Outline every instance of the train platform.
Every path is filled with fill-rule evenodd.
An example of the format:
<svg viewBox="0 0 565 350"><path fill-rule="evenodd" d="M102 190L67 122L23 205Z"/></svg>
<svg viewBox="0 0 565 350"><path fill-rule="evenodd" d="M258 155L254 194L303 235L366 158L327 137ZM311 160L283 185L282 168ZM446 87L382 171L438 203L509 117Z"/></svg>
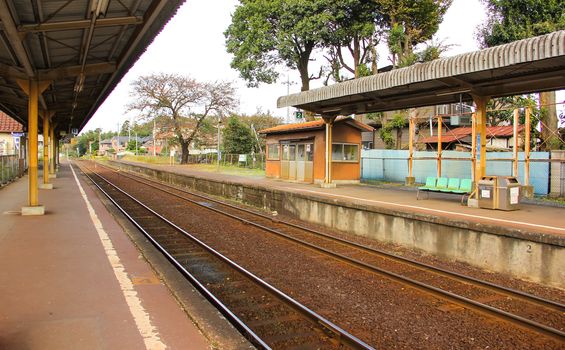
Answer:
<svg viewBox="0 0 565 350"><path fill-rule="evenodd" d="M270 211L275 215L297 219L352 235L392 245L388 249L399 247L423 254L468 264L487 271L502 273L522 279L565 289L565 272L562 267L565 261L565 208L522 203L520 210L507 211L473 208L461 205L460 200L461 196L437 193L431 194L428 199L417 200L417 192L404 186L375 186L363 184L339 185L335 188L322 188L318 185L270 179L260 176L242 176L201 170L197 166L185 165L158 165L121 161L108 161L112 166L213 195L235 200L242 203Z"/></svg>
<svg viewBox="0 0 565 350"><path fill-rule="evenodd" d="M525 231L531 234L545 236L550 235L565 245L565 208L542 205L538 205L534 203L521 203L521 210L507 211L473 208L460 205L460 196L448 194L433 193L426 199L417 200L415 189L401 186L376 186L363 184L339 185L334 188L322 188L318 185L272 179L260 176L243 176L214 172L202 171L190 165L159 165L122 161L134 165L176 173L198 178L202 178L229 183L236 183L251 186L260 186L277 189L286 192L299 193L316 198L324 198L350 204L362 204L372 207L389 209L408 214L414 213L444 218L452 222L463 221L489 225L496 227Z"/></svg>
<svg viewBox="0 0 565 350"><path fill-rule="evenodd" d="M124 231L91 187L64 161L54 181L54 189L39 191L40 204L45 205L46 214L42 216L21 216L20 211L27 198L27 177L22 178L0 190L0 296L0 349L59 349L212 349L217 342L202 333L202 327L196 325L188 316Z"/></svg>

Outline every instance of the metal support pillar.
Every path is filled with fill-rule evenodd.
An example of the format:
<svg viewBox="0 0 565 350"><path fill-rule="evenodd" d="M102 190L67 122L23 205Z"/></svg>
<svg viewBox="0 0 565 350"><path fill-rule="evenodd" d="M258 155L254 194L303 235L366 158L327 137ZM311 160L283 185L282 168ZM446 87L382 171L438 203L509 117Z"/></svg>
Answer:
<svg viewBox="0 0 565 350"><path fill-rule="evenodd" d="M476 143L477 139L476 132L476 113L472 113L472 135L471 156L471 161L472 165L471 174L473 182L476 183L478 182L476 175Z"/></svg>
<svg viewBox="0 0 565 350"><path fill-rule="evenodd" d="M437 155L437 176L438 178L442 176L442 124L443 126L442 120L442 116L438 116L437 118L438 122L438 137L437 148L438 146Z"/></svg>
<svg viewBox="0 0 565 350"><path fill-rule="evenodd" d="M415 127L414 122L414 118L410 117L409 120L409 152L408 167L409 173L407 178L406 176L405 183L407 185L412 185L415 183L415 179L413 175L413 143Z"/></svg>
<svg viewBox="0 0 565 350"><path fill-rule="evenodd" d="M518 109L514 109L513 114L513 169L512 174L514 177L518 177L518 137L519 115L519 111Z"/></svg>
<svg viewBox="0 0 565 350"><path fill-rule="evenodd" d="M44 206L39 205L38 180L38 102L40 94L49 86L50 82L31 80L18 80L17 82L20 87L28 96L28 127L29 145L28 152L29 156L28 173L29 178L28 189L28 206L22 208L22 215L44 215Z"/></svg>
<svg viewBox="0 0 565 350"><path fill-rule="evenodd" d="M52 178L56 178L56 156L57 152L56 148L55 129L56 125L53 123L51 123L50 128L50 155L51 157L49 165L49 177Z"/></svg>
<svg viewBox="0 0 565 350"><path fill-rule="evenodd" d="M335 120L336 116L323 116L325 124L326 138L326 148L325 157L326 155L325 164L325 174L324 181L320 187L327 188L332 188L336 186L332 181L332 143L333 145L332 136L332 132L333 124Z"/></svg>
<svg viewBox="0 0 565 350"><path fill-rule="evenodd" d="M43 125L43 139L44 137L43 146L43 181L38 188L42 189L53 189L53 185L49 181L49 166L50 168L49 159L50 161L49 152L49 146L50 142L49 138L50 132L50 120L53 113L46 111L42 111Z"/></svg>
<svg viewBox="0 0 565 350"><path fill-rule="evenodd" d="M525 109L525 127L524 150L525 161L524 166L524 185L522 186L523 190L523 195L528 198L532 198L534 194L534 188L529 184L530 176L530 153L531 121L531 108L529 107Z"/></svg>
<svg viewBox="0 0 565 350"><path fill-rule="evenodd" d="M473 95L473 99L475 103L476 107L476 133L477 135L476 148L478 148L477 157L478 155L479 160L476 164L475 175L475 193L478 194L478 182L486 173L486 141L487 137L486 132L486 105L490 97Z"/></svg>

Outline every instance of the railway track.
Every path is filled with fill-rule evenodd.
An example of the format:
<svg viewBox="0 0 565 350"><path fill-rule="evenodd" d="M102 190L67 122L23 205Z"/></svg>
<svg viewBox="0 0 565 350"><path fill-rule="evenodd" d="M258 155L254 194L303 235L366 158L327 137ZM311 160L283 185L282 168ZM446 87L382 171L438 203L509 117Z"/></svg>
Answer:
<svg viewBox="0 0 565 350"><path fill-rule="evenodd" d="M267 283L178 226L95 172L83 166L78 166L82 171L117 207L190 281L197 289L221 311L231 323L259 349L373 349L373 348Z"/></svg>
<svg viewBox="0 0 565 350"><path fill-rule="evenodd" d="M203 208L259 228L276 236L303 246L322 254L328 255L343 262L386 277L398 282L433 295L465 308L503 320L548 336L561 341L565 340L563 329L565 325L565 305L557 302L474 278L369 247L299 225L279 221L274 217L218 200L210 197L156 181L137 175L120 171L120 175L164 192ZM114 168L106 168L116 172Z"/></svg>

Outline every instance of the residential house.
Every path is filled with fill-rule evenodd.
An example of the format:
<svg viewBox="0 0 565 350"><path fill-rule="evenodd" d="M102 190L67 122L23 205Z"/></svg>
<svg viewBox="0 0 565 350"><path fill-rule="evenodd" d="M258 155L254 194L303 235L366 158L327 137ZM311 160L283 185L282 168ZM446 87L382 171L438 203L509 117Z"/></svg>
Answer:
<svg viewBox="0 0 565 350"><path fill-rule="evenodd" d="M0 111L0 155L13 155L18 154L19 146L20 136L23 132L23 125L18 122L4 113L5 112Z"/></svg>
<svg viewBox="0 0 565 350"><path fill-rule="evenodd" d="M409 118L414 118L418 120L416 127L415 134L416 139L420 135L424 135L437 134L437 118L434 117L441 115L444 116L442 123L442 130L450 129L454 127L471 125L471 118L469 113L473 111L471 106L465 103L459 104L452 104L414 108L405 113L405 124L403 128L391 130L391 135L396 145L395 149L408 149L409 139ZM363 149L384 149L388 147L380 137L380 131L386 123L394 118L398 111L391 111L383 113L381 118L369 119L366 115L360 120L374 128L373 133L367 132L363 133L362 137Z"/></svg>
<svg viewBox="0 0 565 350"><path fill-rule="evenodd" d="M487 126L486 130L487 138L486 148L492 150L509 150L513 148L514 140L514 132L512 124L507 126ZM442 132L442 150L463 150L468 151L472 145L472 127L460 127ZM438 150L438 135L419 138L415 143L425 144L427 150ZM523 147L523 138L518 138L518 147ZM518 125L518 134L524 130L524 125Z"/></svg>
<svg viewBox="0 0 565 350"><path fill-rule="evenodd" d="M102 140L99 145L99 154L107 155L108 151L111 149L114 151L111 153L117 153L125 151L127 147L128 142L131 140L135 141L135 137L123 136L115 136L109 139ZM141 146L141 138L138 138L138 142Z"/></svg>

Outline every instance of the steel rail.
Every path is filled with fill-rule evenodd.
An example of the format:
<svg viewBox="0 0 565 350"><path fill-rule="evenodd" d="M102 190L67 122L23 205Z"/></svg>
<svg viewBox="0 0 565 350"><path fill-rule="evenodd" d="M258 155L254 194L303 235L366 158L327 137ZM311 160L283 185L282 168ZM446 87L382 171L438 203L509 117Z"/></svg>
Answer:
<svg viewBox="0 0 565 350"><path fill-rule="evenodd" d="M239 207L208 196L196 193L167 184L160 182L129 172L125 173L122 169L119 174L141 182L147 185L211 210L215 209L201 204L188 198L166 191L158 186L163 186L181 192L213 202L221 205L275 222L279 224L308 232L320 237L345 245L349 247L355 248L390 259L405 263L417 268L434 272L440 275L458 280L461 282L479 285L492 291L512 297L515 297L532 303L536 303L560 312L565 312L565 305L556 301L544 298L518 290L509 288L476 278L438 267L367 246L341 238L313 229L301 225L280 221L275 221L273 217L244 208ZM103 165L102 166L116 172L114 168ZM144 182L147 181L158 184L157 186ZM245 220L235 216L239 221ZM251 221L246 223L253 224ZM225 212L217 211L223 214Z"/></svg>
<svg viewBox="0 0 565 350"><path fill-rule="evenodd" d="M565 338L565 332L511 313L444 290L378 267L371 265L359 260L340 254L293 237L281 232L215 208L204 205L198 202L174 193L171 193L154 185L146 183L139 180L135 180L146 185L160 190L174 196L188 201L201 207L232 218L239 221L259 228L306 247L314 251L329 255L345 263L376 273L383 275L391 279L409 286L416 289L425 291L440 298L446 299L453 303L463 306L481 313L485 313L489 315L547 335L561 341ZM216 202L240 210L240 208L214 200ZM133 179L133 177L126 175L122 172L118 172L122 175ZM181 192L184 190L165 185ZM200 195L194 195L202 198L209 199L208 197Z"/></svg>
<svg viewBox="0 0 565 350"><path fill-rule="evenodd" d="M128 219L135 227L141 231L144 236L148 238L153 245L177 268L182 275L189 279L190 283L210 301L227 319L255 345L263 349L272 349L257 335L224 304L211 292L192 274L161 245L153 238L151 234L144 229L125 209L116 202L112 196L108 193L89 175L79 166L82 172Z"/></svg>
<svg viewBox="0 0 565 350"><path fill-rule="evenodd" d="M167 219L120 188L99 174L89 169L93 173L98 177L139 205L141 206L210 253L229 266L240 273L259 286L277 297L287 305L300 313L314 323L320 325L323 329L331 332L339 342L353 349L361 349L374 350L374 348L349 333L330 321L285 294L281 291L256 276L194 236ZM114 204L127 216L129 220L135 223L136 227L140 228L140 225L115 202L89 175L83 172L105 195L109 197ZM222 310L226 310L243 326L259 340L263 343L265 343L215 297L214 298L217 302L223 306ZM177 267L180 265L174 258L167 253L167 258L172 259ZM193 277L189 272L182 268L183 274L185 273ZM161 246L157 244L161 251L165 250ZM205 289L199 282L198 285ZM151 242L156 242L152 238ZM214 296L208 292L207 294ZM147 233L143 230L144 234Z"/></svg>

